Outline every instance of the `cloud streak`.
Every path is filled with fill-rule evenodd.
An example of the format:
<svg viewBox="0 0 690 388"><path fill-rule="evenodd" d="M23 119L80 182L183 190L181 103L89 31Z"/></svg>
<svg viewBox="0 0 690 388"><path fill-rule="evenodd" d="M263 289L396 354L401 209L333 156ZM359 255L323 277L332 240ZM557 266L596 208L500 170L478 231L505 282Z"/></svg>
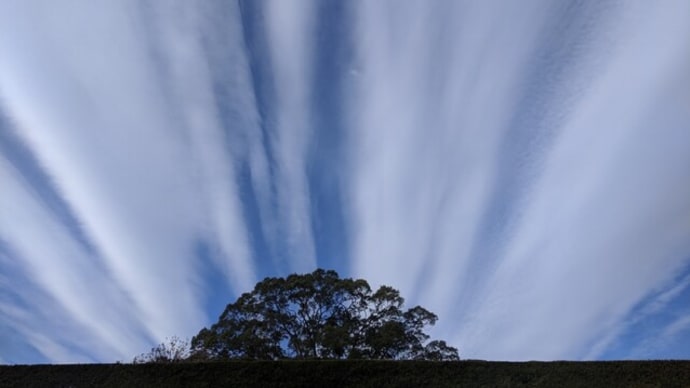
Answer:
<svg viewBox="0 0 690 388"><path fill-rule="evenodd" d="M169 82L175 90L168 94L146 45L144 29L134 4L122 3L106 9L59 7L55 8L27 5L6 4L2 50L17 52L0 63L3 104L14 122L12 131L34 155L57 188L96 251L91 260L102 261L114 279L103 283L121 289L131 300L128 313L140 321L122 326L142 331L155 341L176 333L190 334L202 324L207 313L200 309L197 260L191 252L197 239L207 239L221 251L218 266L239 291L253 284L252 258L237 199L231 160L219 139L221 133L212 110L209 81L204 76L203 58L184 56L198 54L198 39L188 31L184 17L193 18L181 8L158 9L166 23L159 36L165 43L182 35L191 39L165 51L179 68L171 70ZM63 306L86 304L75 294L60 294L67 288L65 275L40 280L40 286L49 290ZM53 260L40 251L29 257L42 263L76 268L75 279L93 277L93 270L86 265L63 266L73 252L57 249ZM2 236L11 242L23 241L27 244L38 237L29 229L10 229ZM96 330L107 319L100 314L100 306L89 305L80 317L100 320L86 324ZM24 195L3 191L3 198L9 206ZM22 37L24 49L16 50L13 33ZM21 215L9 213L2 216L7 225ZM5 175L2 186L12 185L17 178ZM54 249L53 245L43 241L33 248ZM3 236L11 231L21 235ZM129 342L130 355L136 353Z"/></svg>
<svg viewBox="0 0 690 388"><path fill-rule="evenodd" d="M288 256L296 259L290 269L303 272L315 267L316 261L312 231L305 161L310 133L310 114L308 102L311 82L309 75L313 72L311 55L312 51L310 36L313 32L314 26L312 2L300 0L269 2L265 11L268 34L269 55L272 66L271 72L274 82L276 111L275 116L275 130L271 139L274 151L276 172L274 178L277 205L282 227L279 232L284 235Z"/></svg>
<svg viewBox="0 0 690 388"><path fill-rule="evenodd" d="M666 282L687 262L690 209L687 160L688 113L678 101L687 101L688 95L672 85L680 76L688 84L681 67L688 63L687 21L676 1L652 12L639 3L612 7L588 5L549 5L531 2L496 9L489 6L410 2L392 12L385 3L362 3L358 34L362 72L359 92L352 103L354 138L354 271L385 282L398 284L447 318L440 331L453 335L468 357L511 359L545 359L598 357L587 352L594 340L615 329L638 300Z"/></svg>
<svg viewBox="0 0 690 388"><path fill-rule="evenodd" d="M451 339L466 358L540 359L628 357L644 344L672 355L669 338L688 338L684 298L690 252L690 145L689 5L680 0L653 7L642 2L525 2L359 1L263 1L145 4L129 1L97 6L80 0L55 5L30 1L0 4L0 328L0 354L2 362L124 361L170 335L190 336L216 317L223 305L263 276L307 271L350 254L338 267L375 284L388 283L441 316L435 335ZM659 333L629 334L651 320Z"/></svg>

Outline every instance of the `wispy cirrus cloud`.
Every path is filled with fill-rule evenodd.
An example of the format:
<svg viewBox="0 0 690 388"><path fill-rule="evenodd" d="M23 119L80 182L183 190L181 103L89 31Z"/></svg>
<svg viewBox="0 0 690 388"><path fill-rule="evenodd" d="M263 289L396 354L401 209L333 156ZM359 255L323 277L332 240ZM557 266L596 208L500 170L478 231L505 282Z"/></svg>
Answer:
<svg viewBox="0 0 690 388"><path fill-rule="evenodd" d="M640 2L556 3L535 0L520 3L415 1L273 1L139 3L127 1L103 5L77 1L55 5L33 1L0 3L0 329L1 360L79 361L127 359L168 335L194 335L235 294L249 289L260 276L307 270L350 254L345 273L398 287L405 296L441 315L435 334L452 341L466 358L531 359L626 357L645 344L669 355L668 344L687 335L683 298L690 247L690 152L689 6L682 1L666 0L659 7ZM659 334L629 335L652 320Z"/></svg>
<svg viewBox="0 0 690 388"><path fill-rule="evenodd" d="M36 282L88 327L104 337L109 329L100 313L103 304L90 304L69 289L69 279L94 278L93 268L83 264L99 261L112 277L82 290L120 289L129 299L129 316L138 317L136 322L119 321L120 329L141 330L155 340L177 333L192 334L205 320L206 312L201 309L198 260L193 253L193 245L200 239L207 239L221 251L218 264L238 291L253 283L252 257L237 197L232 161L223 145L222 134L213 105L212 85L201 50L197 13L181 4L157 7L153 21L157 42L168 57L157 57L148 47L149 26L145 26L140 7L133 3L111 4L103 8L85 4L79 8L26 2L3 4L1 51L14 53L0 60L0 90L5 110L14 123L11 132L24 143L51 180L95 251L82 253L83 263L69 266L64 262L75 255L66 248L56 249L54 240L38 239L31 229L12 226L32 204L30 196L14 213L8 213L24 194L2 191L8 207L2 218L8 225L2 237L12 242L23 241L28 247L54 251L54 256L46 256L46 251L29 253L25 260L33 260L35 271L55 275ZM3 186L17 185L18 177L3 175ZM50 264L75 273L72 277L65 273L46 270ZM169 59L175 68L163 68L156 60ZM132 341L122 343L133 354ZM27 219L43 219L37 215Z"/></svg>
<svg viewBox="0 0 690 388"><path fill-rule="evenodd" d="M312 80L312 64L314 21L314 3L310 1L294 0L293 1L269 2L264 11L267 27L268 56L271 64L270 72L273 83L275 111L274 129L268 139L271 143L275 160L274 188L278 215L282 222L278 232L284 236L286 252L291 262L290 269L302 272L316 267L316 261L311 218L311 206L308 188L306 161L311 129L310 119L312 115L309 103Z"/></svg>
<svg viewBox="0 0 690 388"><path fill-rule="evenodd" d="M75 359L84 361L89 353L96 357L103 357L113 353L123 358L141 343L148 341L140 320L141 314L132 314L137 308L131 305L128 296L113 285L113 281L103 266L93 260L93 253L78 242L49 206L29 187L16 178L19 172L0 158L0 177L3 184L3 198L0 202L0 233L3 237L2 245L4 256L1 261L3 272L10 276L2 280L3 290L8 293L1 304L6 325L25 335L34 346L48 358L59 348L64 356L56 359L61 360ZM58 340L48 340L57 332L69 333L73 342L60 345Z"/></svg>
<svg viewBox="0 0 690 388"><path fill-rule="evenodd" d="M598 357L588 352L593 341L617 329L638 300L670 280L688 259L689 185L687 147L689 117L681 102L689 97L673 83L687 84L687 20L679 2L669 2L667 8L646 9L643 4L550 4L530 2L496 8L490 5L409 2L393 11L384 3L362 3L358 35L360 72L357 97L352 100L354 180L352 188L355 255L352 270L380 281L398 284L447 318L438 331L455 337L467 356L506 359Z"/></svg>
<svg viewBox="0 0 690 388"><path fill-rule="evenodd" d="M192 172L200 184L203 201L197 204L205 208L204 234L212 236L222 253L216 264L221 268L236 291L244 290L251 286L256 277L252 262L252 255L237 187L236 166L237 162L229 150L233 140L223 126L220 109L231 109L240 114L236 118L246 131L255 131L257 127L254 96L250 87L240 81L232 84L235 88L230 98L223 101L226 105L220 105L217 100L212 66L222 65L219 60L207 54L208 48L205 41L214 34L226 33L232 35L222 48L211 46L211 50L229 50L234 53L243 53L243 40L239 10L236 6L227 13L231 27L220 31L219 26L208 22L216 7L209 5L201 8L181 1L172 6L156 8L155 17L156 39L154 43L163 72L169 75L166 96L172 100L171 108L181 122L180 127L189 146L191 160L198 169ZM250 77L246 61L241 54L236 54L233 61L238 78L245 79Z"/></svg>
<svg viewBox="0 0 690 388"><path fill-rule="evenodd" d="M417 282L424 283L418 275L429 269L446 281L436 282L432 294L436 294L441 284L457 282L470 264L470 251L478 230L483 208L491 190L491 171L496 168L500 140L509 123L510 105L517 97L519 77L538 29L532 21L518 18L511 24L514 14L528 15L532 11L540 13L538 8L515 8L495 15L479 6L435 3L432 7L416 1L391 11L388 3L360 4L361 22L357 30L359 67L351 110L353 177L355 271L388 281L395 280L411 292ZM526 36L524 45L510 46L514 27ZM448 265L458 270L447 271ZM506 51L490 49L496 46Z"/></svg>

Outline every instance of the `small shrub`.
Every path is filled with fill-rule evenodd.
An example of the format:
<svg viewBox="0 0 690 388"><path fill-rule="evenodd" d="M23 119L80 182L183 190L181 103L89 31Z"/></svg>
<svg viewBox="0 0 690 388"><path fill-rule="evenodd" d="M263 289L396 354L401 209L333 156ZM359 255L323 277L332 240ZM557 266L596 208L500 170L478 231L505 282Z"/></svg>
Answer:
<svg viewBox="0 0 690 388"><path fill-rule="evenodd" d="M154 347L148 352L135 357L133 361L134 364L155 363L173 363L185 361L190 357L190 348L189 341L175 336L168 338L162 343Z"/></svg>

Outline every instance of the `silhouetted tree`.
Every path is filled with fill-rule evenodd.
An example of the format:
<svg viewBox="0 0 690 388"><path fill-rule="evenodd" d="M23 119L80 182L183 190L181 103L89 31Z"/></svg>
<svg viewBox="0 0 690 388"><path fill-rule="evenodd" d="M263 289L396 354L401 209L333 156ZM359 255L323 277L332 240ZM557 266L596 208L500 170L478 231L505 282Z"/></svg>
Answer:
<svg viewBox="0 0 690 388"><path fill-rule="evenodd" d="M229 304L216 323L209 328L202 329L191 341L192 354L200 359L269 359L298 358L336 359L351 358L374 359L414 359L459 360L457 349L449 346L443 341L433 341L425 346L424 342L430 337L423 331L426 326L435 324L438 316L419 306L403 311L404 300L393 287L383 286L373 293L366 280L341 279L336 272L319 269L312 273L300 275L294 274L284 278L267 278L257 284L252 292L242 294L235 303Z"/></svg>

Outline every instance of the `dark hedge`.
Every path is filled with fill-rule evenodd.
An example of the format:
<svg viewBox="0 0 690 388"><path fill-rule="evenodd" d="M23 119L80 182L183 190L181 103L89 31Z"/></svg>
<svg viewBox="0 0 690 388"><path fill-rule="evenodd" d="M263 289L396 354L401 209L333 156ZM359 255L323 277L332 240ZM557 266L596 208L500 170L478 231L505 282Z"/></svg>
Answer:
<svg viewBox="0 0 690 388"><path fill-rule="evenodd" d="M378 388L393 387L593 387L690 387L690 361L561 362L527 362L521 363L470 361L448 362L410 361L234 361L232 362L162 364L101 364L65 365L0 366L0 387L193 387L373 387Z"/></svg>

